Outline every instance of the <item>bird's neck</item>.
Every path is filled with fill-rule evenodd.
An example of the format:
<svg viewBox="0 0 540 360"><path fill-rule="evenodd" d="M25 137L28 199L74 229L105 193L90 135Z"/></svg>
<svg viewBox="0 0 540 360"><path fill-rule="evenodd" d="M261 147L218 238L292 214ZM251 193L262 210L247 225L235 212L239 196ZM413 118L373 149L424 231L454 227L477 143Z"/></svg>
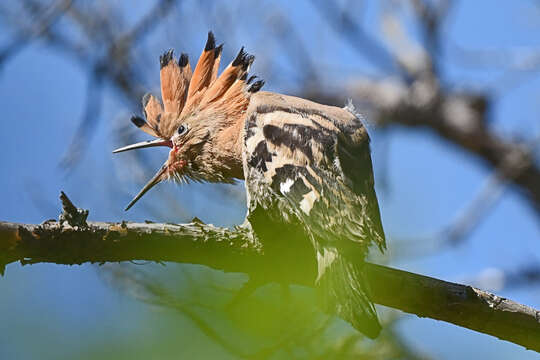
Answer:
<svg viewBox="0 0 540 360"><path fill-rule="evenodd" d="M238 179L244 179L242 156L242 135L244 123L243 117L241 117L229 126L225 128L217 135L213 145L215 150L214 153L219 159L218 160L228 169L227 172L231 177Z"/></svg>

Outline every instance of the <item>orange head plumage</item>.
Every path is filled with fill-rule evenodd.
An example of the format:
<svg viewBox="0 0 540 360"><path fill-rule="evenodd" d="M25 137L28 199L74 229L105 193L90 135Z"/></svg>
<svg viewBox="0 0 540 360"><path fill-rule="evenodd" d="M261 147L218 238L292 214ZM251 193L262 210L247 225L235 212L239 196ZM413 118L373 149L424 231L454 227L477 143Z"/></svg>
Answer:
<svg viewBox="0 0 540 360"><path fill-rule="evenodd" d="M218 77L218 71L223 45L216 46L214 35L209 31L206 45L192 73L187 54L182 54L176 62L173 56L173 50L166 51L160 58L160 75L162 102L149 93L143 97L143 110L146 120L135 116L131 120L139 129L159 139L130 145L113 151L118 152L147 147L166 146L171 148L168 158L160 169L127 206L126 211L152 187L163 180L223 182L230 183L236 178L243 178L241 150L241 137L245 114L249 104L251 94L259 90L265 82L261 80L253 82L254 77L247 79L249 69L255 57L248 54L242 48L236 57Z"/></svg>

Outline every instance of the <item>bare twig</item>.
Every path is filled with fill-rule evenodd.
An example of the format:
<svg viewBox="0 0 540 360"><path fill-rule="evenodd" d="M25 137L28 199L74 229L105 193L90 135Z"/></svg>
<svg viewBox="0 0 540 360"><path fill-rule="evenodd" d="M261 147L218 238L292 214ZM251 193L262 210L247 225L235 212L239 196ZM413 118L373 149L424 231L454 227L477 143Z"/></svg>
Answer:
<svg viewBox="0 0 540 360"><path fill-rule="evenodd" d="M77 208L74 205L64 192L62 191L60 195L60 199L62 203L62 212L59 217L59 222L61 223L65 221L72 227L86 227L87 225L86 219L87 219L89 212L88 210Z"/></svg>

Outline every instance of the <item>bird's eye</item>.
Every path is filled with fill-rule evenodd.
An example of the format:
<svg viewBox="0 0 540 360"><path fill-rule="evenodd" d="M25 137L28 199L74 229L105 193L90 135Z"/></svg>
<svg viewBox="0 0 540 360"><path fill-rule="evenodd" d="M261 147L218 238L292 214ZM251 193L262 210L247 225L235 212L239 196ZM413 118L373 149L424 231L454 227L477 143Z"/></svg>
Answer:
<svg viewBox="0 0 540 360"><path fill-rule="evenodd" d="M177 131L178 134L181 135L187 130L187 127L184 125L180 125Z"/></svg>

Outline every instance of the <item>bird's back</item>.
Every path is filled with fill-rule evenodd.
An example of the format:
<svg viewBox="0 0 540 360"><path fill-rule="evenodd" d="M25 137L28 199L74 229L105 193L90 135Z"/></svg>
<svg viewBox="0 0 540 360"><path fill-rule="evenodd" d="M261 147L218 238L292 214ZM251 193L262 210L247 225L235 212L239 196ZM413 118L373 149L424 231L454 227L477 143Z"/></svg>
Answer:
<svg viewBox="0 0 540 360"><path fill-rule="evenodd" d="M244 139L244 169L250 210L260 207L267 208L279 207L274 221L286 222L295 218L305 225L307 232L323 241L337 241L347 243L352 240L365 249L372 242L384 248L384 234L380 220L378 204L373 186L373 176L368 134L360 119L352 110L319 104L311 101L291 96L267 92L260 92L253 95L247 112Z"/></svg>

